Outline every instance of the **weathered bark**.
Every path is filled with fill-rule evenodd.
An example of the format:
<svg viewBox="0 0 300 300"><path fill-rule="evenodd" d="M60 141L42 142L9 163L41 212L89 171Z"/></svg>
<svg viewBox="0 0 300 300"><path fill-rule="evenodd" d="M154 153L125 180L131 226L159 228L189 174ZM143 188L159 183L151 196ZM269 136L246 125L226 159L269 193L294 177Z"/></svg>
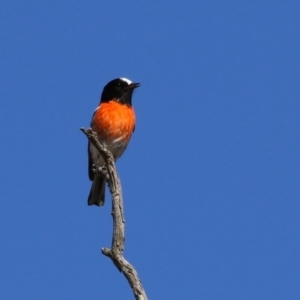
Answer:
<svg viewBox="0 0 300 300"><path fill-rule="evenodd" d="M123 202L121 184L116 168L113 156L106 148L101 145L97 138L97 134L90 129L81 128L90 141L98 150L104 158L106 163L104 169L103 167L95 166L95 173L105 178L112 196L112 206L113 228L112 244L110 248L102 248L102 252L105 256L109 257L118 269L121 272L125 275L132 289L135 299L142 300L148 300L147 296L140 280L138 274L133 265L128 262L123 256L125 239L125 221L123 209Z"/></svg>

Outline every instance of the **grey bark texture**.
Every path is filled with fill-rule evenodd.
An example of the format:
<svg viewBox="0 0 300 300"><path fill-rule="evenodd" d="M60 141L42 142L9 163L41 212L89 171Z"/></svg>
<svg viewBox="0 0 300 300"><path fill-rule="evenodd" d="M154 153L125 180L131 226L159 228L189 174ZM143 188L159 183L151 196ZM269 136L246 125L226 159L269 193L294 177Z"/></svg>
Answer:
<svg viewBox="0 0 300 300"><path fill-rule="evenodd" d="M125 221L123 209L123 202L121 184L116 168L114 159L111 153L98 141L96 133L90 129L81 128L80 130L85 134L91 143L97 148L99 152L104 158L106 163L104 168L96 166L95 173L105 178L109 188L112 198L113 234L111 248L102 248L102 253L106 256L110 258L119 271L123 273L132 289L135 299L140 300L148 300L147 296L137 272L133 265L128 262L123 256L125 239Z"/></svg>

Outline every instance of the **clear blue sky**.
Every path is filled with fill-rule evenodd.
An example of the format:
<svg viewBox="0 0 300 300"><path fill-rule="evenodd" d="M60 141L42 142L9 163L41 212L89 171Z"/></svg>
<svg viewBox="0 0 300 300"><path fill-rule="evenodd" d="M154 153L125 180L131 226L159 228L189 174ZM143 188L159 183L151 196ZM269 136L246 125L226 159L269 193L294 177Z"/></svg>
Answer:
<svg viewBox="0 0 300 300"><path fill-rule="evenodd" d="M87 172L87 139L78 129L88 126L104 85L115 77L127 77L141 84L133 99L137 117L136 131L126 152L117 164L123 186L126 220L126 242L125 255L137 269L150 299L241 300L300 300L300 133L300 1L165 1L134 1L2 1L0 13L0 95L1 99L0 122L1 128L0 293L3 300L101 299L134 299L124 277L100 251L102 246L110 246L112 227L110 198L104 208L88 207L86 202L90 187Z"/></svg>

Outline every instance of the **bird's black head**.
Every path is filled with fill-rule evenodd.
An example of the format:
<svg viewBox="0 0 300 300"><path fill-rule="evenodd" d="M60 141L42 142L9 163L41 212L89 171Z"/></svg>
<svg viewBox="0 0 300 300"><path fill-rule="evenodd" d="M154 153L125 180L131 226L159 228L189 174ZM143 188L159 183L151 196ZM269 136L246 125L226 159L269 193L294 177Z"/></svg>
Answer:
<svg viewBox="0 0 300 300"><path fill-rule="evenodd" d="M132 105L132 98L133 90L139 86L141 84L132 82L128 79L124 78L118 78L109 82L104 88L101 97L101 102L108 102L113 100L122 103L120 104Z"/></svg>

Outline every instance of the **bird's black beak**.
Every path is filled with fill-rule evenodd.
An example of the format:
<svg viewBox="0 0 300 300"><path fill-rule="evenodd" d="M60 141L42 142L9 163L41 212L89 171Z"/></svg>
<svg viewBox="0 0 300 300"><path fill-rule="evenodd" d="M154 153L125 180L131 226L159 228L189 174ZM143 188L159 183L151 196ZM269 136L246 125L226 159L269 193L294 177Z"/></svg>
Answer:
<svg viewBox="0 0 300 300"><path fill-rule="evenodd" d="M132 89L132 90L140 86L140 83L131 83L128 87L128 89Z"/></svg>

